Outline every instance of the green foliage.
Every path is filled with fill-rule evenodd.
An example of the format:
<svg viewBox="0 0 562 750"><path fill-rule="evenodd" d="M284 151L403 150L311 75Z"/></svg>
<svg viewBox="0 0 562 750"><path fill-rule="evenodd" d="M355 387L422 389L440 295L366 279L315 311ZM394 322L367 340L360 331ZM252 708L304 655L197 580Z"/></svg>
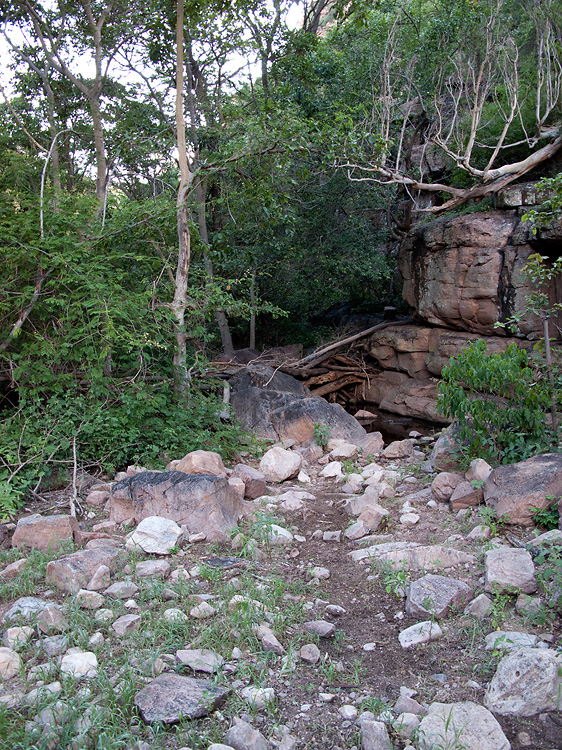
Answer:
<svg viewBox="0 0 562 750"><path fill-rule="evenodd" d="M558 529L560 517L558 507L558 500L552 496L548 496L545 498L551 502L548 508L530 508L532 518L535 524L544 527L548 530Z"/></svg>
<svg viewBox="0 0 562 750"><path fill-rule="evenodd" d="M315 423L313 429L313 434L316 444L324 450L326 450L330 435L330 426L323 423Z"/></svg>
<svg viewBox="0 0 562 750"><path fill-rule="evenodd" d="M443 370L443 380L439 387L438 407L443 414L458 423L459 429L457 439L463 457L468 461L477 457L483 458L493 464L508 464L552 448L553 437L547 426L545 416L550 404L549 388L537 370L533 368L526 352L511 344L503 353L488 353L486 343L480 340L470 345Z"/></svg>
<svg viewBox="0 0 562 750"><path fill-rule="evenodd" d="M544 178L534 185L536 190L543 193L545 199L537 209L530 209L527 213L523 215L522 220L530 223L533 234L537 234L539 230L547 227L554 222L559 221L562 216L562 173L560 173L552 178Z"/></svg>

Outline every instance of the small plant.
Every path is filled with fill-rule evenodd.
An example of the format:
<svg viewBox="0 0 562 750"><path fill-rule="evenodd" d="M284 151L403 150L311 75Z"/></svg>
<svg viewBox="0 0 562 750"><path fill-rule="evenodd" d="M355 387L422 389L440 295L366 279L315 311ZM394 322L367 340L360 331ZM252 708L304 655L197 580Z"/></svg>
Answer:
<svg viewBox="0 0 562 750"><path fill-rule="evenodd" d="M495 510L487 506L483 506L479 512L479 514L482 518L484 524L490 528L492 538L493 537L497 537L504 526L507 520L505 516L498 516Z"/></svg>
<svg viewBox="0 0 562 750"><path fill-rule="evenodd" d="M532 508L530 509L533 520L536 524L550 530L558 529L560 517L556 499L552 496L548 496L545 498L551 502L548 507L543 509L539 508Z"/></svg>
<svg viewBox="0 0 562 750"><path fill-rule="evenodd" d="M399 600L405 596L408 582L407 579L406 570L398 568L392 564L384 564L380 566L380 573L385 591L390 594L395 595Z"/></svg>
<svg viewBox="0 0 562 750"><path fill-rule="evenodd" d="M330 427L324 423L314 423L313 434L315 441L318 446L324 450L327 448L328 441L330 437Z"/></svg>

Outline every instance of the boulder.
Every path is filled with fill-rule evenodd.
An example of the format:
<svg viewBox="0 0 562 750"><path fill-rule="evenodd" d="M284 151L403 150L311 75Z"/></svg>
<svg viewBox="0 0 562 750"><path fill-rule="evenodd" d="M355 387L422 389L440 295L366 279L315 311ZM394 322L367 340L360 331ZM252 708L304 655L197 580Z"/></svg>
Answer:
<svg viewBox="0 0 562 750"><path fill-rule="evenodd" d="M456 471L460 469L461 463L459 455L459 446L455 439L455 426L453 424L440 435L433 448L428 460L434 471Z"/></svg>
<svg viewBox="0 0 562 750"><path fill-rule="evenodd" d="M392 746L386 725L381 721L365 720L360 722L361 746L361 750L392 750Z"/></svg>
<svg viewBox="0 0 562 750"><path fill-rule="evenodd" d="M272 482L279 483L296 476L299 472L302 465L302 456L298 453L284 449L280 447L274 447L267 451L262 458L260 462L260 470L268 482Z"/></svg>
<svg viewBox="0 0 562 750"><path fill-rule="evenodd" d="M441 472L436 476L431 485L431 494L434 499L440 502L447 502L451 497L457 487L463 480L463 475L450 472Z"/></svg>
<svg viewBox="0 0 562 750"><path fill-rule="evenodd" d="M234 723L227 731L224 738L228 745L235 750L271 750L272 745L260 732L245 721L235 718Z"/></svg>
<svg viewBox="0 0 562 750"><path fill-rule="evenodd" d="M499 715L514 715L520 717L534 716L545 711L562 710L562 655L553 651L537 648L522 648L510 653L501 660L489 686L484 700L485 706Z"/></svg>
<svg viewBox="0 0 562 750"><path fill-rule="evenodd" d="M183 536L182 529L173 521L169 519L156 516L149 516L141 521L135 530L126 536L126 549L140 549L147 553L163 555L168 555L173 548L177 546Z"/></svg>
<svg viewBox="0 0 562 750"><path fill-rule="evenodd" d="M391 442L383 451L382 456L387 459L399 459L408 458L413 455L415 441L412 439L406 439L404 440Z"/></svg>
<svg viewBox="0 0 562 750"><path fill-rule="evenodd" d="M175 466L175 470L183 472L187 474L206 474L214 476L226 476L226 470L220 454L214 452L201 450L197 450L189 453L180 460Z"/></svg>
<svg viewBox="0 0 562 750"><path fill-rule="evenodd" d="M474 556L452 548L443 547L439 545L424 546L411 542L388 542L349 552L349 556L356 562L372 557L400 568L415 570L423 569L428 570L446 569L461 564L472 564L477 561Z"/></svg>
<svg viewBox="0 0 562 750"><path fill-rule="evenodd" d="M267 487L265 477L262 472L244 464L237 464L232 473L231 478L239 478L244 482L245 488L245 497L250 500L254 500L267 494Z"/></svg>
<svg viewBox="0 0 562 750"><path fill-rule="evenodd" d="M476 750L510 750L511 746L498 722L490 712L485 708L472 702L451 703L453 704L434 703L429 706L427 714L422 720L418 729L419 743L420 750L434 750L438 748L470 748Z"/></svg>
<svg viewBox="0 0 562 750"><path fill-rule="evenodd" d="M265 365L250 365L231 379L231 405L233 412L245 428L266 439L279 440L293 439L297 443L303 443L313 438L315 424L323 424L329 428L331 437L340 438L356 443L365 437L366 433L363 427L339 405L329 403L321 398L311 396L310 391L300 382L288 375Z"/></svg>
<svg viewBox="0 0 562 750"><path fill-rule="evenodd" d="M403 649L407 649L420 644L440 639L443 635L443 631L437 623L430 621L423 621L409 627L399 633L399 642Z"/></svg>
<svg viewBox="0 0 562 750"><path fill-rule="evenodd" d="M191 678L172 673L164 673L152 681L134 696L134 703L146 723L161 722L165 724L175 724L181 720L201 718L213 712L229 695L230 689L213 685L210 681Z"/></svg>
<svg viewBox="0 0 562 750"><path fill-rule="evenodd" d="M486 551L485 558L485 591L493 593L498 593L505 590L510 591L514 590L529 594L537 590L534 565L530 554L525 549L502 547Z"/></svg>
<svg viewBox="0 0 562 750"><path fill-rule="evenodd" d="M409 584L406 602L406 614L425 619L429 614L439 618L446 617L452 608L459 609L469 600L473 593L473 588L461 581L439 575L428 574Z"/></svg>
<svg viewBox="0 0 562 750"><path fill-rule="evenodd" d="M107 565L112 572L116 569L119 550L112 546L107 545L89 549L81 550L47 563L46 581L49 585L53 585L60 590L71 593L76 593L81 589L86 587L100 566Z"/></svg>
<svg viewBox="0 0 562 750"><path fill-rule="evenodd" d="M61 514L50 516L43 516L37 514L19 518L12 540L12 547L28 547L46 552L50 550L55 551L64 543L73 541L79 546L82 542L82 537L78 523L73 516Z"/></svg>
<svg viewBox="0 0 562 750"><path fill-rule="evenodd" d="M558 501L562 496L562 454L553 453L535 456L519 463L498 467L492 471L484 485L484 500L498 515L504 517L508 523L529 526L533 525L531 508L545 509L551 504L553 496Z"/></svg>
<svg viewBox="0 0 562 750"><path fill-rule="evenodd" d="M292 439L299 443L303 443L313 438L315 425L320 424L327 427L331 437L343 439L351 443L358 444L364 439L367 433L357 420L343 409L339 404L332 404L319 397L313 397L292 400L283 406L271 411L270 416L272 424L280 440Z"/></svg>
<svg viewBox="0 0 562 750"><path fill-rule="evenodd" d="M464 480L458 483L450 497L450 501L453 512L457 512L462 509L479 505L483 502L483 493L482 488L476 487L469 481Z"/></svg>
<svg viewBox="0 0 562 750"><path fill-rule="evenodd" d="M158 516L172 520L178 524L187 526L190 533L205 533L208 542L224 541L228 538L229 532L248 511L248 505L228 483L227 478L201 474L187 474L178 471L156 472L151 471L138 474L124 479L113 486L109 502L110 512L110 519L120 523L132 517L138 522L151 516Z"/></svg>

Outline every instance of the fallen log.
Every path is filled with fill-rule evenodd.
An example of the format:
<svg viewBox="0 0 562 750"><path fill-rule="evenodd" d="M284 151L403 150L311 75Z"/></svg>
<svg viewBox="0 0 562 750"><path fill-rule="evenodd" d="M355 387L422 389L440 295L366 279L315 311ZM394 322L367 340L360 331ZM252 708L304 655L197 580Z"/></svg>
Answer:
<svg viewBox="0 0 562 750"><path fill-rule="evenodd" d="M333 352L353 342L380 330L390 327L400 325L409 324L413 322L411 319L404 321L388 321L384 322L334 343L305 357L291 365L292 370L300 369L304 371L313 366L318 364L331 356Z"/></svg>
<svg viewBox="0 0 562 750"><path fill-rule="evenodd" d="M343 388L349 385L363 382L366 376L360 377L354 374L351 374L343 377L333 382L324 385L311 391L313 396L322 396L339 391Z"/></svg>

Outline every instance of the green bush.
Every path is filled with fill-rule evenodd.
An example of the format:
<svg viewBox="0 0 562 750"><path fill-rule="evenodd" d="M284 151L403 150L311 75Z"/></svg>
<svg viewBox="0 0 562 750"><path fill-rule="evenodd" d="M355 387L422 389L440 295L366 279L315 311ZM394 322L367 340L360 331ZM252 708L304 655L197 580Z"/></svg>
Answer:
<svg viewBox="0 0 562 750"><path fill-rule="evenodd" d="M464 458L469 461L477 456L497 465L513 463L541 452L552 450L554 438L545 418L550 405L550 393L548 383L530 361L527 352L512 344L503 353L488 353L486 343L481 340L470 345L443 370L443 380L439 387L438 409L446 416L459 424L457 440Z"/></svg>
<svg viewBox="0 0 562 750"><path fill-rule="evenodd" d="M109 473L133 463L160 468L173 458L178 458L195 449L215 450L226 459L232 458L240 448L243 431L236 422L222 423L217 415L224 405L218 397L194 388L185 407L174 403L170 386L164 381L155 385L139 381L114 390L90 389L87 393L77 387L47 397L24 392L17 409L3 415L0 427L0 507L5 513L13 512L18 502L30 490L37 491L41 483L55 485L67 483L72 473L73 461L73 442L76 441L77 459L81 468Z"/></svg>

